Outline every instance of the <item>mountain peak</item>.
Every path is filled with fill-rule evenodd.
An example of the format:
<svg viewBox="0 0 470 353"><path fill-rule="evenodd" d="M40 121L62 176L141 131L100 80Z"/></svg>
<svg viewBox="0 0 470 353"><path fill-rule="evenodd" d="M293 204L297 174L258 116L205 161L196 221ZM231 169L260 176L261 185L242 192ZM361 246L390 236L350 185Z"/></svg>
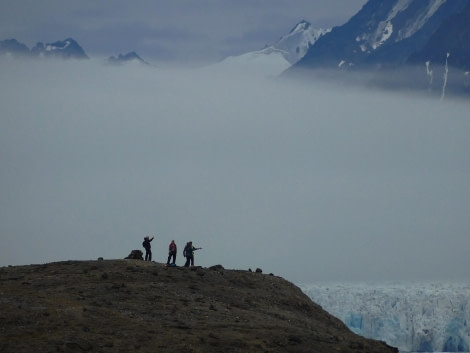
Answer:
<svg viewBox="0 0 470 353"><path fill-rule="evenodd" d="M15 39L5 39L7 40L0 41L0 55L21 56L28 56L30 55L30 51L28 47L24 44L19 42Z"/></svg>
<svg viewBox="0 0 470 353"><path fill-rule="evenodd" d="M51 43L46 43L38 42L35 47L31 48L31 53L36 56L53 57L81 59L87 59L89 58L81 46L72 38L67 38L62 41L58 41Z"/></svg>
<svg viewBox="0 0 470 353"><path fill-rule="evenodd" d="M0 55L5 54L13 56L51 57L57 57L67 59L71 58L78 59L87 59L89 58L81 46L74 39L69 37L64 40L45 44L39 41L31 50L24 44L19 42L15 39L11 39L0 41Z"/></svg>
<svg viewBox="0 0 470 353"><path fill-rule="evenodd" d="M291 65L294 64L304 56L308 50L308 48L312 45L322 36L330 31L331 29L314 29L308 21L302 20L294 26L289 33L281 38L270 47L283 52L286 59Z"/></svg>
<svg viewBox="0 0 470 353"><path fill-rule="evenodd" d="M268 76L277 76L287 69L305 55L309 47L318 40L321 36L330 31L330 29L314 29L308 21L302 20L293 27L290 32L271 45L267 45L261 50L250 52L236 56L231 56L226 58L217 64L220 67L233 67L244 68L246 71L250 68L260 73L263 73Z"/></svg>
<svg viewBox="0 0 470 353"><path fill-rule="evenodd" d="M311 25L308 21L302 20L297 24L293 28L289 33L290 34L296 33L296 32L308 30L308 29Z"/></svg>
<svg viewBox="0 0 470 353"><path fill-rule="evenodd" d="M120 54L116 57L117 56L112 56L107 59L107 63L116 65L120 65L129 62L136 61L142 64L149 65L146 61L141 58L135 51L132 51L126 54Z"/></svg>

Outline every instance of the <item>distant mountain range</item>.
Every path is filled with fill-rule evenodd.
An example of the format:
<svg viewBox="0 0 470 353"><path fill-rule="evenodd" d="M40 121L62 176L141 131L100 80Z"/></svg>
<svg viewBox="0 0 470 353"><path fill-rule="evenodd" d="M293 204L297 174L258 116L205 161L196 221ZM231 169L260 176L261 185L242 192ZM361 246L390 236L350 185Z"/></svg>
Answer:
<svg viewBox="0 0 470 353"><path fill-rule="evenodd" d="M46 43L38 42L31 50L24 44L19 42L15 39L11 39L0 41L0 55L6 55L16 57L53 57L67 59L71 58L78 59L87 59L89 58L81 46L72 38L68 38L62 41L58 41L51 43Z"/></svg>
<svg viewBox="0 0 470 353"><path fill-rule="evenodd" d="M38 42L34 47L30 49L24 44L19 42L15 39L9 39L0 41L0 56L39 58L49 58L49 57L65 59L77 59L81 60L89 58L84 49L79 45L77 41L71 38L67 38L67 39L50 43L46 43ZM148 63L139 56L136 52L133 51L126 54L120 54L117 56L110 56L106 61L110 64L122 64L134 61L148 65Z"/></svg>
<svg viewBox="0 0 470 353"><path fill-rule="evenodd" d="M339 82L358 83L390 89L416 89L443 94L443 86L454 93L470 93L470 0L369 0L358 13L343 25L329 29L313 29L307 21L301 21L287 34L274 43L261 50L227 58L217 65L228 67L236 65L285 77L302 77L310 80L317 77L339 80Z"/></svg>
<svg viewBox="0 0 470 353"><path fill-rule="evenodd" d="M449 84L449 88L455 92L470 93L470 0L369 0L356 15L343 25L328 29L315 29L306 21L302 21L295 25L290 32L276 41L260 50L226 58L215 65L222 70L236 68L265 75L290 77L299 76L309 79L311 74L318 74L336 79L357 81L365 79L363 73L367 72L368 84L397 88L425 88L430 91L439 91L443 83L439 78L446 74L445 85ZM13 39L0 41L0 55L43 57L54 57L84 59L89 57L75 40L69 38L64 40L45 44L39 43L30 50L27 46ZM134 61L145 63L134 51L127 54L109 57L106 63L119 64Z"/></svg>

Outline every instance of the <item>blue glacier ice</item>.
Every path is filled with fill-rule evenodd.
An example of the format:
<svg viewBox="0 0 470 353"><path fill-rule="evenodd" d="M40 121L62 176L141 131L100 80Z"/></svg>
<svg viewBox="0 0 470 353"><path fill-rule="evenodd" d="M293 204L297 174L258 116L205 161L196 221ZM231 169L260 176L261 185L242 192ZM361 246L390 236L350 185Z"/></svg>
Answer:
<svg viewBox="0 0 470 353"><path fill-rule="evenodd" d="M392 283L335 283L301 284L302 290L315 302L322 306L326 310L343 321L352 331L366 337L382 340L393 346L398 347L401 352L470 352L470 282L396 282Z"/></svg>

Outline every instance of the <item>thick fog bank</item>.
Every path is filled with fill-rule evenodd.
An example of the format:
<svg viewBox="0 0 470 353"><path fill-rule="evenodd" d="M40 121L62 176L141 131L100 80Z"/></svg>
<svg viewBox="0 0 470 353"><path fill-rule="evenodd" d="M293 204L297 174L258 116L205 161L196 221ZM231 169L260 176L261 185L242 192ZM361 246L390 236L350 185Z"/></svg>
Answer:
<svg viewBox="0 0 470 353"><path fill-rule="evenodd" d="M331 69L307 69L294 66L284 71L280 76L285 79L293 79L308 82L321 80L352 89L380 90L387 94L396 93L401 94L406 93L433 99L455 99L470 100L470 73L451 66L438 65L428 62L421 65L405 65L397 67L354 67L348 68L344 67Z"/></svg>
<svg viewBox="0 0 470 353"><path fill-rule="evenodd" d="M153 245L154 261L165 262L168 243L174 238L181 249L176 263L183 264L182 248L189 239L202 249L196 253L196 264L208 266L220 263L228 268L261 268L295 281L306 282L319 279L347 279L444 278L468 276L470 185L470 136L469 103L382 94L367 91L334 88L319 81L300 84L250 75L197 70L150 68L136 66L110 67L94 62L18 62L1 61L0 102L0 265L37 263L68 259L123 258L133 249L140 249L144 235L156 235Z"/></svg>

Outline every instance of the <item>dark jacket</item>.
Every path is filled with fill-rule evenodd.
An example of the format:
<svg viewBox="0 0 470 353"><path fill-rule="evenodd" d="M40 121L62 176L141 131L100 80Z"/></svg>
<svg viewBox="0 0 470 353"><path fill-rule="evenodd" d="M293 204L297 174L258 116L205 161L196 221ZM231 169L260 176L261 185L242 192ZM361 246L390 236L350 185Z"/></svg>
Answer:
<svg viewBox="0 0 470 353"><path fill-rule="evenodd" d="M142 245L148 252L151 248L151 244L150 243L154 238L152 237L151 239L147 238L143 241Z"/></svg>
<svg viewBox="0 0 470 353"><path fill-rule="evenodd" d="M186 244L186 245L183 252L183 256L187 258L193 257L193 255L194 247L190 244Z"/></svg>

